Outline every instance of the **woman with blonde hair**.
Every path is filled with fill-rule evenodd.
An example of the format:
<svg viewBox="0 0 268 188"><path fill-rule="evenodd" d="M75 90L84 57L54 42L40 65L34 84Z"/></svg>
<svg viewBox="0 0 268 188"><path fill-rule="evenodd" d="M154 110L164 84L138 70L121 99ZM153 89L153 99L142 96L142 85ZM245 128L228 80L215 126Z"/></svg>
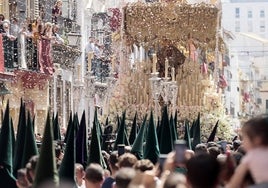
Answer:
<svg viewBox="0 0 268 188"><path fill-rule="evenodd" d="M32 39L31 41L28 41L32 44L29 44L30 50L33 52L31 53L30 53L32 57L28 58L27 59L29 66L27 67L38 70L38 68L39 62L38 64L39 59L38 56L39 46L41 35L43 29L43 25L41 17L36 17L31 25ZM30 59L30 63L29 61Z"/></svg>
<svg viewBox="0 0 268 188"><path fill-rule="evenodd" d="M45 26L43 31L41 34L41 38L39 48L39 59L40 71L46 74L53 74L54 70L54 69L51 57L51 40L53 39L52 32L52 23L48 22L44 24L46 25Z"/></svg>

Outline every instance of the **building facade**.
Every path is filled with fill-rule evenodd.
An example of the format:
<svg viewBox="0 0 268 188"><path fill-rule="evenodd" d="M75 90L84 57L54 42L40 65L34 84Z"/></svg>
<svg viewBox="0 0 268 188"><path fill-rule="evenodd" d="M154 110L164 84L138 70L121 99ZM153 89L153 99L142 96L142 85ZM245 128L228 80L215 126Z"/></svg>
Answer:
<svg viewBox="0 0 268 188"><path fill-rule="evenodd" d="M243 118L252 116L266 111L264 106L263 106L268 96L261 91L265 89L265 84L262 84L266 81L263 79L268 72L266 71L268 66L267 58L268 54L268 34L267 30L268 24L268 0L255 0L257 1L244 0L222 1L222 24L225 42L228 49L228 53L230 61L229 65L225 67L224 73L228 81L229 85L225 92L225 103L226 111L235 118L243 119ZM226 32L230 36L226 38Z"/></svg>
<svg viewBox="0 0 268 188"><path fill-rule="evenodd" d="M58 24L60 28L59 34L64 39L64 43L60 44L52 44L50 57L54 65L54 73L50 75L40 72L39 65L39 59L33 60L35 52L32 52L32 46L28 52L28 42L26 45L26 51L24 55L27 56L26 67L23 67L21 58L18 58L18 62L10 62L13 64L8 67L5 66L3 71L0 75L0 82L9 88L10 93L2 97L1 108L4 109L7 102L9 100L11 114L15 128L17 128L20 103L21 98L24 102L27 109L35 119L36 132L42 133L45 124L47 111L49 111L55 115L58 114L61 127L66 127L67 125L70 113L75 111L78 105L75 99L80 98L76 85L78 72L79 57L81 56L80 43L73 44L69 43L71 40L70 36L80 36L80 27L76 21L77 19L77 7L76 1L63 1L62 15L58 19ZM38 17L41 17L43 23L50 22L52 21L52 11L55 1L50 0L48 1L36 0L32 1L28 0L19 0L15 1L1 1L0 8L6 19L11 21L13 17L18 18L18 26L20 28L27 18L32 20ZM22 43L20 40L20 35L17 41L19 55L22 54ZM13 51L13 46L16 43L11 41L12 50L8 50L13 58L17 52ZM36 61L36 66L32 67L28 66L29 62ZM39 48L36 48L36 53L39 54ZM78 37L75 39L79 42Z"/></svg>

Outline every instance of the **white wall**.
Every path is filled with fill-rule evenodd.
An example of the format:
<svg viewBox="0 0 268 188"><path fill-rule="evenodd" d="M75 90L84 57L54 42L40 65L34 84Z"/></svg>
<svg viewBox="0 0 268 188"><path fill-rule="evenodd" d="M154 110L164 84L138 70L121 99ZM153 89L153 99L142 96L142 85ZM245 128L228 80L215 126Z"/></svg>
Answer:
<svg viewBox="0 0 268 188"><path fill-rule="evenodd" d="M223 2L225 3L222 3L223 16L222 20L222 26L226 29L230 31L235 32L235 23L238 22L240 23L240 31L243 32L251 32L259 35L263 37L268 39L268 2L248 3L229 3ZM241 9L240 10L240 17L236 19L235 13L235 9L237 8ZM265 31L261 32L260 30L260 26L261 22L264 22L265 27ZM260 12L262 9L265 13L265 17L263 18L260 17ZM252 18L248 18L248 11L252 11ZM250 21L252 24L252 31L248 30L250 29Z"/></svg>

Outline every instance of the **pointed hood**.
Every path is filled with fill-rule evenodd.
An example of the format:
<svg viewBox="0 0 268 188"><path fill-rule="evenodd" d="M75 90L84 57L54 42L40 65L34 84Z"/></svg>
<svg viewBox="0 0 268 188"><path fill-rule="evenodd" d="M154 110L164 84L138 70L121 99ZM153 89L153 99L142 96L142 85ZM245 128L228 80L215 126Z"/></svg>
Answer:
<svg viewBox="0 0 268 188"><path fill-rule="evenodd" d="M14 128L13 121L12 117L10 117L11 125L11 131L12 145L12 153L13 158L12 161L13 159L12 163L14 161L15 149L15 133Z"/></svg>
<svg viewBox="0 0 268 188"><path fill-rule="evenodd" d="M103 141L103 133L101 125L98 119L97 120L97 131L100 139L100 143L104 142Z"/></svg>
<svg viewBox="0 0 268 188"><path fill-rule="evenodd" d="M188 149L192 150L192 146L190 134L189 125L189 121L187 120L184 122L185 128L184 140L186 141L186 146L187 144Z"/></svg>
<svg viewBox="0 0 268 188"><path fill-rule="evenodd" d="M17 170L24 167L22 163L21 157L23 156L23 150L25 146L25 138L27 121L26 120L26 112L25 105L21 99L20 109L19 116L17 131L15 147L14 158L14 165L13 170L15 174L13 175L17 176L16 175Z"/></svg>
<svg viewBox="0 0 268 188"><path fill-rule="evenodd" d="M79 114L75 113L73 119L73 124L75 133L77 133L79 128L79 120L78 115Z"/></svg>
<svg viewBox="0 0 268 188"><path fill-rule="evenodd" d="M32 121L33 132L35 132L35 116L34 114Z"/></svg>
<svg viewBox="0 0 268 188"><path fill-rule="evenodd" d="M136 112L134 117L130 133L129 140L129 144L132 145L133 145L134 142L137 136L137 112Z"/></svg>
<svg viewBox="0 0 268 188"><path fill-rule="evenodd" d="M107 127L109 124L109 117L107 115L105 123L105 127Z"/></svg>
<svg viewBox="0 0 268 188"><path fill-rule="evenodd" d="M66 132L65 134L64 143L68 142L67 141L68 136L69 132L69 130L71 127L73 123L72 112L70 112L69 119Z"/></svg>
<svg viewBox="0 0 268 188"><path fill-rule="evenodd" d="M200 119L200 113L199 111L198 116L195 122L193 133L193 141L192 145L193 144L192 148L195 149L196 145L200 144L201 142L201 134Z"/></svg>
<svg viewBox="0 0 268 188"><path fill-rule="evenodd" d="M171 128L169 123L168 112L167 106L165 106L163 111L161 125L161 138L159 146L160 152L162 154L166 154L170 153L173 149L174 142L172 138Z"/></svg>
<svg viewBox="0 0 268 188"><path fill-rule="evenodd" d="M121 122L117 133L116 139L114 145L114 150L117 150L117 146L120 144L129 145L129 143L127 137L125 129L126 130L125 124L126 112L127 111L124 111L122 117L121 121L119 122Z"/></svg>
<svg viewBox="0 0 268 188"><path fill-rule="evenodd" d="M177 134L177 130L175 128L175 123L172 115L171 113L170 122L170 127L172 138L173 144L175 141L176 140L178 139Z"/></svg>
<svg viewBox="0 0 268 188"><path fill-rule="evenodd" d="M193 138L195 126L196 120L193 120L192 125L191 124L189 135L190 133L190 138Z"/></svg>
<svg viewBox="0 0 268 188"><path fill-rule="evenodd" d="M4 116L0 134L0 166L2 166L2 168L0 168L0 187L16 188L16 181L14 176L13 175L13 156L14 136L14 132L9 114L9 103L8 101L6 108Z"/></svg>
<svg viewBox="0 0 268 188"><path fill-rule="evenodd" d="M95 109L95 113L94 117L92 133L91 141L89 151L88 165L92 163L97 163L101 165L105 170L107 168L106 164L102 155L100 142L99 137L97 130L97 126L98 121L97 114L97 109Z"/></svg>
<svg viewBox="0 0 268 188"><path fill-rule="evenodd" d="M149 121L149 125L148 129L146 142L144 150L144 159L148 159L155 164L157 163L159 156L160 153L159 148L156 132L155 125L154 126L153 112L151 111L150 119Z"/></svg>
<svg viewBox="0 0 268 188"><path fill-rule="evenodd" d="M31 118L30 113L28 110L27 121L27 125L25 141L25 145L23 151L22 162L22 166L26 167L25 166L29 160L33 155L37 155L38 153L37 145L36 144L35 137L33 129L32 121Z"/></svg>
<svg viewBox="0 0 268 188"><path fill-rule="evenodd" d="M142 159L143 159L143 147L144 141L143 143L146 127L147 129L146 123L147 119L147 115L144 116L146 117L144 117L142 125L134 142L131 150L131 153L135 155L139 160Z"/></svg>
<svg viewBox="0 0 268 188"><path fill-rule="evenodd" d="M102 150L107 151L111 149L110 147L111 143L112 141L113 143L112 137L111 137L113 133L113 126L111 125L109 125L109 120L107 116L105 126L102 137L103 138L102 141L101 146Z"/></svg>
<svg viewBox="0 0 268 188"><path fill-rule="evenodd" d="M176 109L174 117L174 127L176 134L177 140L179 137L178 132L177 127L178 129L177 123L178 125L178 113Z"/></svg>
<svg viewBox="0 0 268 188"><path fill-rule="evenodd" d="M82 116L76 139L76 162L82 164L85 168L87 163L88 158L87 156L88 152L87 145L87 137L86 122L85 111L84 109Z"/></svg>
<svg viewBox="0 0 268 188"><path fill-rule="evenodd" d="M75 179L74 181L75 173L75 161L76 163L75 156L75 134L76 136L75 127L77 125L73 124L70 128L68 138L66 144L65 150L64 152L64 156L60 165L59 172L60 182L67 182L71 184L75 185Z"/></svg>
<svg viewBox="0 0 268 188"><path fill-rule="evenodd" d="M42 141L41 149L38 162L36 167L34 183L33 184L33 188L37 188L43 184L44 184L48 183L53 185L54 186L58 186L59 184L59 179L57 170L56 165L55 150L53 140L53 133L52 124L50 119L49 110L48 111L47 118Z"/></svg>
<svg viewBox="0 0 268 188"><path fill-rule="evenodd" d="M207 142L211 142L214 141L217 131L219 120L218 120L215 125L211 133L208 138Z"/></svg>
<svg viewBox="0 0 268 188"><path fill-rule="evenodd" d="M58 113L57 113L55 118L53 120L53 126L54 140L61 140L60 125L59 127Z"/></svg>

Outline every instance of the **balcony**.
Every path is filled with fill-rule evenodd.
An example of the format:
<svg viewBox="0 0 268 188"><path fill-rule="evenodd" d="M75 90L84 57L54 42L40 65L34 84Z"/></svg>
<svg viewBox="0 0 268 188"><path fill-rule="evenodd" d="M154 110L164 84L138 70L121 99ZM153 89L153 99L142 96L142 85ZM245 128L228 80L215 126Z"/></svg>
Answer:
<svg viewBox="0 0 268 188"><path fill-rule="evenodd" d="M5 81L11 82L18 79L28 80L24 78L30 75L33 80L47 79L47 77L51 77L51 74L40 73L39 53L38 49L34 43L29 39L25 44L24 55L22 54L23 50L17 40L15 41L10 41L7 37L3 36L3 49L0 54L2 58L0 59L2 63L1 62L0 69L0 80ZM75 62L81 54L81 51L77 48L62 44L52 44L50 50L51 48L51 54L50 54L53 64L57 64L63 69L73 70ZM34 82L30 87L35 86Z"/></svg>
<svg viewBox="0 0 268 188"><path fill-rule="evenodd" d="M71 47L66 45L58 44L54 44L52 47L52 55L53 63L56 64L56 63L60 65L62 69L73 69L74 67L75 62L81 54L82 53L79 49Z"/></svg>

